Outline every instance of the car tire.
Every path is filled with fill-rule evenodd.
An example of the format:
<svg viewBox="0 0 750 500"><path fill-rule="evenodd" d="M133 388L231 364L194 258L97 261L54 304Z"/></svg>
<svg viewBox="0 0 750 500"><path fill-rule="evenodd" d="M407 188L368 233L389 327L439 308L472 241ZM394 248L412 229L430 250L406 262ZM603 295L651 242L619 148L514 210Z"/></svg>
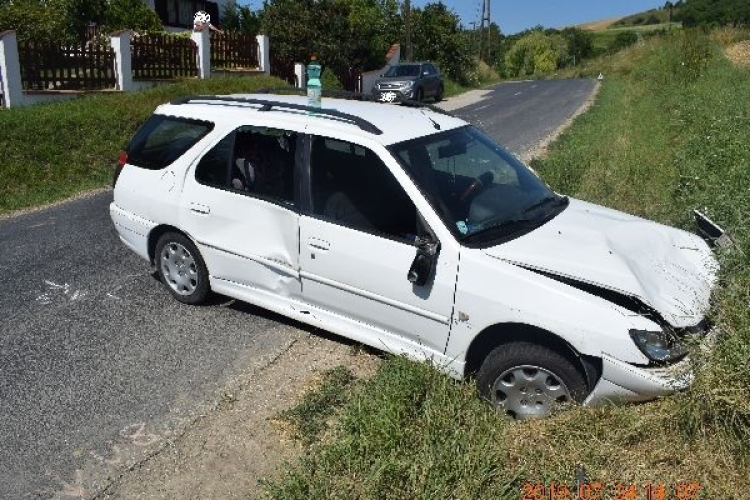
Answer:
<svg viewBox="0 0 750 500"><path fill-rule="evenodd" d="M154 257L157 271L161 280L175 299L185 304L196 305L205 302L210 292L208 271L202 258L197 248L191 240L182 234L173 232L169 232L161 236L156 244Z"/></svg>
<svg viewBox="0 0 750 500"><path fill-rule="evenodd" d="M584 376L566 357L544 346L527 342L513 342L498 346L485 359L478 372L476 381L479 394L484 399L517 420L544 418L575 403L582 403L588 392Z"/></svg>
<svg viewBox="0 0 750 500"><path fill-rule="evenodd" d="M422 102L424 98L424 93L422 88L419 88L416 92L415 96L415 100L418 102Z"/></svg>
<svg viewBox="0 0 750 500"><path fill-rule="evenodd" d="M441 84L439 88L437 93L434 98L435 103L438 103L442 101L444 96L444 88L442 84Z"/></svg>

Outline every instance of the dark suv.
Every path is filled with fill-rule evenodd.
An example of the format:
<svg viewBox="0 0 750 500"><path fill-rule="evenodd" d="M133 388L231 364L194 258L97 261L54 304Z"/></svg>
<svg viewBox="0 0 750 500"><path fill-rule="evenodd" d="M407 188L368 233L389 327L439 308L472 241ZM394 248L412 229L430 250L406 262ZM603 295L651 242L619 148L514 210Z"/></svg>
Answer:
<svg viewBox="0 0 750 500"><path fill-rule="evenodd" d="M378 80L373 88L374 95L380 100L386 102L391 102L399 98L421 101L426 97L433 97L436 102L442 101L444 93L444 85L440 74L433 64L428 62L415 62L395 65L390 67L386 73Z"/></svg>

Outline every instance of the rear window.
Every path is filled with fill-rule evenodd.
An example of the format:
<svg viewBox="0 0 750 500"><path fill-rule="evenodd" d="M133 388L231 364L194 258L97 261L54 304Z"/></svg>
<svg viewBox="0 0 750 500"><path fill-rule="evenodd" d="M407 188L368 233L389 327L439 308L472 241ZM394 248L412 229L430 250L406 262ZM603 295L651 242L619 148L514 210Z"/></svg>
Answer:
<svg viewBox="0 0 750 500"><path fill-rule="evenodd" d="M157 170L167 167L180 157L202 138L212 130L213 124L209 122L157 115L153 115L140 127L127 148L128 158L128 163L146 169Z"/></svg>

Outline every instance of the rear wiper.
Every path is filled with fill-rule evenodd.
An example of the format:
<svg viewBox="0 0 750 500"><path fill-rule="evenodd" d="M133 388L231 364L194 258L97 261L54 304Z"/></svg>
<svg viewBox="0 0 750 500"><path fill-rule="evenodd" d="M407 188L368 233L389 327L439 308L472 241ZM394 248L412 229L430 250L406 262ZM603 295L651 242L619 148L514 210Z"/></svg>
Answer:
<svg viewBox="0 0 750 500"><path fill-rule="evenodd" d="M521 213L525 214L530 212L548 203L553 201L557 204L563 203L567 204L569 200L567 196L558 197L556 196L548 196L543 198L526 209Z"/></svg>

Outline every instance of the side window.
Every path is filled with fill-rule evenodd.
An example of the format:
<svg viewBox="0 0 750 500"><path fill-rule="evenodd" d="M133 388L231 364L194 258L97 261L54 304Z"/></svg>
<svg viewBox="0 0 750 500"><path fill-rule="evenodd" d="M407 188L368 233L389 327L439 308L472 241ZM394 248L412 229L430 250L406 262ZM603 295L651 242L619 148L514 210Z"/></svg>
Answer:
<svg viewBox="0 0 750 500"><path fill-rule="evenodd" d="M212 148L201 160L196 170L196 178L200 183L233 191L256 196L287 205L294 205L294 168L297 133L261 127L244 126L239 128Z"/></svg>
<svg viewBox="0 0 750 500"><path fill-rule="evenodd" d="M196 178L200 183L221 188L228 187L229 183L229 171L230 161L232 154L232 147L235 133L231 133L217 144L203 156L196 169Z"/></svg>
<svg viewBox="0 0 750 500"><path fill-rule="evenodd" d="M436 68L432 65L431 64L426 66L428 66L428 71L429 71L431 75L435 75L438 73Z"/></svg>
<svg viewBox="0 0 750 500"><path fill-rule="evenodd" d="M311 166L313 214L355 229L381 234L410 242L414 240L417 234L417 213L414 204L386 166L375 153L361 146L340 141L315 136L312 147Z"/></svg>
<svg viewBox="0 0 750 500"><path fill-rule="evenodd" d="M162 169L170 165L213 129L213 123L158 115L152 115L139 129L127 147L128 163L145 169L156 170Z"/></svg>

